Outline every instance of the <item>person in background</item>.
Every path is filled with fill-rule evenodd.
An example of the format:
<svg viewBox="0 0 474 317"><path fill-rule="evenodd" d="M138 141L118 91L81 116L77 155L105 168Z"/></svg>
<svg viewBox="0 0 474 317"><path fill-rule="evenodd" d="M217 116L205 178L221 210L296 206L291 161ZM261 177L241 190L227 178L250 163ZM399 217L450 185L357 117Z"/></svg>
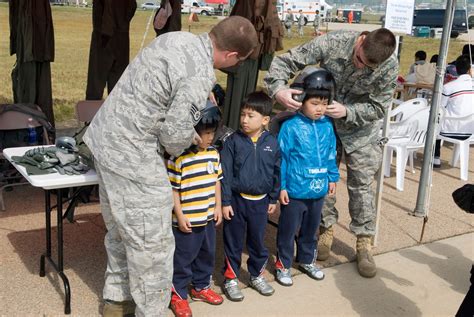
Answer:
<svg viewBox="0 0 474 317"><path fill-rule="evenodd" d="M427 55L425 51L421 50L415 53L415 62L410 66L408 75L409 74L411 74L415 72L415 67L418 65L422 65L426 63L426 61Z"/></svg>
<svg viewBox="0 0 474 317"><path fill-rule="evenodd" d="M300 9L297 23L298 27L298 33L300 38L303 37L304 33L304 28L306 21L305 22L305 17L302 10Z"/></svg>
<svg viewBox="0 0 474 317"><path fill-rule="evenodd" d="M316 38L319 34L320 33L321 19L319 10L316 10L315 13L315 17L313 23L314 31L314 35Z"/></svg>
<svg viewBox="0 0 474 317"><path fill-rule="evenodd" d="M468 55L462 55L456 59L455 64L459 77L443 86L442 98L440 104L445 116L455 118L465 117L474 113L474 91L473 86L471 62ZM470 120L461 121L457 120L442 119L440 126L440 134L446 136L457 139L464 140L470 137L474 132L474 123ZM441 140L436 140L433 167L437 168L441 167Z"/></svg>
<svg viewBox="0 0 474 317"><path fill-rule="evenodd" d="M288 9L287 12L287 14L284 21L284 25L287 32L287 37L291 38L292 36L292 26L294 22L294 15L291 10L292 9Z"/></svg>

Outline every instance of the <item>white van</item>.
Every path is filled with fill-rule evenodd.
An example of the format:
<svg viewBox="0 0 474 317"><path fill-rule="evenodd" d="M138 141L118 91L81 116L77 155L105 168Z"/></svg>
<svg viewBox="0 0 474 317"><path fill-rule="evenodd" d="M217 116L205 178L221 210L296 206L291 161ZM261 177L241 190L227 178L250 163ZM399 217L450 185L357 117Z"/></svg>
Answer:
<svg viewBox="0 0 474 317"><path fill-rule="evenodd" d="M286 17L288 9L291 9L296 22L299 16L299 10L303 10L302 11L305 17L305 24L309 22L313 22L316 14L316 10L319 10L319 14L322 19L322 21L327 19L333 7L328 4L323 0L315 1L314 0L310 1L300 0L296 1L286 0L278 0L277 9L280 20L284 21Z"/></svg>
<svg viewBox="0 0 474 317"><path fill-rule="evenodd" d="M205 16L214 15L215 13L214 7L208 6L202 3L198 3L197 1L189 0L181 0L181 13L186 13L188 14L192 12L201 15L207 15Z"/></svg>

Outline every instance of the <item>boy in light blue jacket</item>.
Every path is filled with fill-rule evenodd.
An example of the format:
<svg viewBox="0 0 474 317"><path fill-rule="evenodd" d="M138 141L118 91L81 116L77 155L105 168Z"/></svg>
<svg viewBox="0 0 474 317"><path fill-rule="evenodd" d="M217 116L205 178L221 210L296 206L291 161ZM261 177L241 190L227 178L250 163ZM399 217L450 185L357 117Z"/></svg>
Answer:
<svg viewBox="0 0 474 317"><path fill-rule="evenodd" d="M290 270L293 260L295 234L297 237L297 260L300 269L313 279L320 280L324 279L324 274L315 264L317 250L316 231L320 223L325 194L334 195L336 190L336 183L339 179L339 174L336 162L336 138L331 120L324 115L327 105L331 103L335 92L335 82L332 75L324 69L316 68L309 68L296 78L292 88L301 89L304 93L294 96L302 101L302 107L296 114L284 122L279 133L278 138L282 156L281 165L281 187L280 198L281 210L277 238L276 280L285 287L293 284Z"/></svg>

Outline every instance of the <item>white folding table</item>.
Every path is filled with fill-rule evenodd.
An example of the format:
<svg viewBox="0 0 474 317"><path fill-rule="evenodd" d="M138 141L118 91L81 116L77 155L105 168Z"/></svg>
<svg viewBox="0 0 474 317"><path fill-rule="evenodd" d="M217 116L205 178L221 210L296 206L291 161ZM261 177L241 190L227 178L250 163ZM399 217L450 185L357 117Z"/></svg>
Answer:
<svg viewBox="0 0 474 317"><path fill-rule="evenodd" d="M65 314L71 314L71 291L68 279L63 270L63 229L62 222L66 214L63 217L63 210L62 193L61 189L75 187L79 187L98 184L98 178L96 172L91 169L86 174L78 175L63 175L56 173L41 175L29 175L24 167L13 162L12 156L23 156L26 151L39 146L33 146L31 147L22 147L8 148L3 150L3 154L31 185L35 187L43 188L45 192L45 208L46 230L46 252L41 255L40 264L40 276L45 277L45 259L47 259L63 281L65 292ZM57 213L57 264L53 259L51 253L51 211L56 207ZM57 206L51 206L51 191L57 191ZM70 204L75 203L75 199L80 191L80 188L68 200ZM69 210L69 206L65 211Z"/></svg>

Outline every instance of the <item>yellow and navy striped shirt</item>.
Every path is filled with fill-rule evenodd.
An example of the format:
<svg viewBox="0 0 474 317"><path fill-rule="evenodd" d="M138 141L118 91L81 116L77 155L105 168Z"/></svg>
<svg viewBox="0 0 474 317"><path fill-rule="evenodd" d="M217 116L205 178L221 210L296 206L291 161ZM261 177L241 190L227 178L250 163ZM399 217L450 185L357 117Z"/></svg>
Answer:
<svg viewBox="0 0 474 317"><path fill-rule="evenodd" d="M253 195L244 193L240 193L241 197L245 198L243 199L258 201L256 200L260 200L266 197L267 195L268 194L257 195ZM255 136L257 137L251 137L251 139L254 145L258 142L259 136Z"/></svg>
<svg viewBox="0 0 474 317"><path fill-rule="evenodd" d="M208 221L213 220L214 216L215 200L215 190L217 181L222 179L222 173L218 151L214 147L210 147L205 150L196 152L187 151L182 155L177 158L171 157L167 163L168 174L172 187L179 191L181 205L183 214L189 219L192 227L202 226L206 225ZM173 226L177 226L177 219L173 213Z"/></svg>

